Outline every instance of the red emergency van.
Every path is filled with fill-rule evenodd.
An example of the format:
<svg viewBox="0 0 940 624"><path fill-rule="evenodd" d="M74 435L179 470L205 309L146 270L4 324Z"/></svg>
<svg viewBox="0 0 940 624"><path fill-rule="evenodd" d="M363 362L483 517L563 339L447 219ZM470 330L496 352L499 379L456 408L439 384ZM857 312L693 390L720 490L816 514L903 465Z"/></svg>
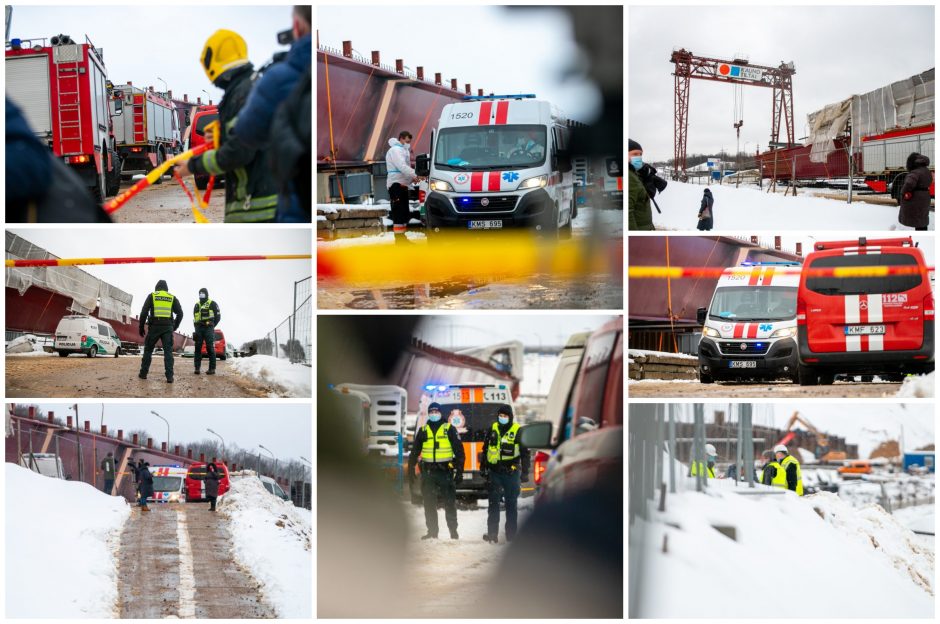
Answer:
<svg viewBox="0 0 940 624"><path fill-rule="evenodd" d="M190 466L186 475L185 482L185 493L187 502L193 502L205 500L205 479L207 472L207 463L201 462L197 462ZM220 497L228 491L230 486L229 473L227 466L220 462L214 462L220 477L219 488L218 494Z"/></svg>
<svg viewBox="0 0 940 624"><path fill-rule="evenodd" d="M226 360L226 344L224 334L219 330L214 330L214 348L217 358L222 360ZM203 342L201 349L201 356L208 358L207 343Z"/></svg>
<svg viewBox="0 0 940 624"><path fill-rule="evenodd" d="M909 237L869 240L863 237L856 240L817 243L805 260L797 294L797 328L800 363L799 380L802 385L829 384L840 374L873 375L898 379L909 373L924 373L933 370L934 344L934 298L929 271L922 253ZM851 275L853 269L863 269L864 275ZM872 275L870 270L883 271L884 275Z"/></svg>

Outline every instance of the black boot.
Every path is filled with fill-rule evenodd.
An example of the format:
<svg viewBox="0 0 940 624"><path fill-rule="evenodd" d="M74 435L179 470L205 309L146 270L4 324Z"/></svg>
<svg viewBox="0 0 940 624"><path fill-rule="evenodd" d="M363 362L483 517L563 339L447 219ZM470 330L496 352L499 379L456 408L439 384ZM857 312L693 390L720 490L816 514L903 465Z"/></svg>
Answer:
<svg viewBox="0 0 940 624"><path fill-rule="evenodd" d="M496 536L491 536L488 534L484 534L483 536L483 540L490 543L495 545L498 544L498 537Z"/></svg>
<svg viewBox="0 0 940 624"><path fill-rule="evenodd" d="M450 538L456 540L460 538L456 529L451 529L450 532Z"/></svg>
<svg viewBox="0 0 940 624"><path fill-rule="evenodd" d="M215 375L216 373L215 369L209 369L206 374L209 375Z"/></svg>
<svg viewBox="0 0 940 624"><path fill-rule="evenodd" d="M194 374L197 375L201 374L200 373L200 371L198 368L194 370Z"/></svg>
<svg viewBox="0 0 940 624"><path fill-rule="evenodd" d="M143 373L139 373L138 376L139 379L145 380L147 379L147 375Z"/></svg>
<svg viewBox="0 0 940 624"><path fill-rule="evenodd" d="M438 536L429 533L421 537L421 540L436 539L438 538Z"/></svg>

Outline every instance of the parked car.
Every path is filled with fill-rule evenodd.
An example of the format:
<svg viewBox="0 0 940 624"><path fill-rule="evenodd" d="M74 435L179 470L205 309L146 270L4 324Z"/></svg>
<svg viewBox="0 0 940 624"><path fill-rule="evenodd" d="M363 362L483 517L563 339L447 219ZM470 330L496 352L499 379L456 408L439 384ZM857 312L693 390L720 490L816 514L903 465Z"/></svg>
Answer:
<svg viewBox="0 0 940 624"><path fill-rule="evenodd" d="M62 358L74 353L83 354L90 358L95 357L99 354L117 357L121 354L121 340L111 325L105 321L86 315L70 315L62 318L56 327L54 349Z"/></svg>
<svg viewBox="0 0 940 624"><path fill-rule="evenodd" d="M261 475L260 479L265 489L270 493L285 501L290 501L290 497L283 490L275 480L269 477Z"/></svg>
<svg viewBox="0 0 940 624"><path fill-rule="evenodd" d="M227 356L227 348L223 332L219 330L215 330L214 335L214 350L218 359L225 360ZM204 357L208 357L207 343L203 342L201 349L201 355Z"/></svg>
<svg viewBox="0 0 940 624"><path fill-rule="evenodd" d="M187 472L185 480L185 497L187 502L192 502L205 500L205 479L207 472L207 463L202 462L198 462L191 465ZM228 468L224 463L218 462L214 462L220 475L219 490L218 494L220 497L228 491L230 487L230 480Z"/></svg>

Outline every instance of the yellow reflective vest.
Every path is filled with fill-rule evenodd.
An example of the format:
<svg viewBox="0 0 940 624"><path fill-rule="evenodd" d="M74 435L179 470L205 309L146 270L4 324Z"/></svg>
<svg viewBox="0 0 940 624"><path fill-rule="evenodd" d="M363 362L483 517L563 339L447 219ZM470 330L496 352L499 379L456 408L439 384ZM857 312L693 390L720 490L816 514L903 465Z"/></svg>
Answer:
<svg viewBox="0 0 940 624"><path fill-rule="evenodd" d="M702 462L693 462L691 466L690 472L690 476L697 476L700 471L705 474L707 478L715 478L715 473L714 468L708 466Z"/></svg>
<svg viewBox="0 0 940 624"><path fill-rule="evenodd" d="M194 322L198 323L202 321L212 321L214 318L214 311L211 307L212 303L212 299L208 299L204 304L199 304L194 315Z"/></svg>
<svg viewBox="0 0 940 624"><path fill-rule="evenodd" d="M154 318L163 319L170 319L172 316L172 308L175 297L166 291L156 291L152 293L153 314Z"/></svg>
<svg viewBox="0 0 940 624"><path fill-rule="evenodd" d="M784 459L779 462L779 467L772 482L772 486L781 487L788 490L787 475L787 467L791 464L795 464L797 480L796 489L796 495L803 496L804 491L802 482L801 469L799 462L793 456L787 455Z"/></svg>
<svg viewBox="0 0 940 624"><path fill-rule="evenodd" d="M448 435L448 431L451 425L448 423L443 423L437 430L436 435L429 425L425 425L424 429L426 436L422 446L421 459L423 462L434 463L449 462L454 459L454 450L452 446Z"/></svg>
<svg viewBox="0 0 940 624"><path fill-rule="evenodd" d="M519 444L516 439L520 427L517 423L513 423L509 428L504 435L500 436L499 427L498 423L494 423L492 427L492 434L489 441L486 458L488 464L494 465L501 461L511 461L521 456Z"/></svg>

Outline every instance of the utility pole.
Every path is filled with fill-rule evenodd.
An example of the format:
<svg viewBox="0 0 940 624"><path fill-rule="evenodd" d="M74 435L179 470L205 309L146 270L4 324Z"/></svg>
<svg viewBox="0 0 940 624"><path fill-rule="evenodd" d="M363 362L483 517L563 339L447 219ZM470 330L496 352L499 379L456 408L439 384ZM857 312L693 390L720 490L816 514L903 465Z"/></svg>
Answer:
<svg viewBox="0 0 940 624"><path fill-rule="evenodd" d="M167 448L167 452L169 452L171 447L170 446L170 425L168 421L163 417L156 412L151 409L151 413L165 422L167 426L167 440L166 444Z"/></svg>
<svg viewBox="0 0 940 624"><path fill-rule="evenodd" d="M223 463L226 463L225 460L226 455L225 450L225 442L223 437L219 434L210 428L205 429L210 433L216 436L221 440L222 446L222 457Z"/></svg>

